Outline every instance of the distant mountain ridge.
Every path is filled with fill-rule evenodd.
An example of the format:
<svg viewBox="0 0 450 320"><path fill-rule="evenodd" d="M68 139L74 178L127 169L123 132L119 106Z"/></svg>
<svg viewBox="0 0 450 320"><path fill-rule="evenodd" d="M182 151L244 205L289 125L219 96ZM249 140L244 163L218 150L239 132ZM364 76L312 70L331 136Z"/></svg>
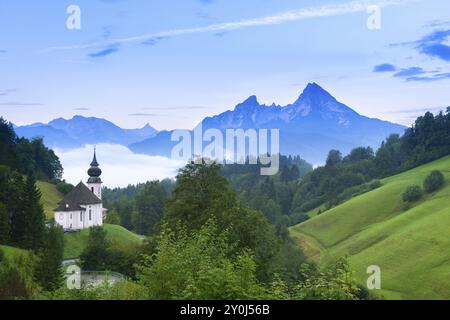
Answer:
<svg viewBox="0 0 450 320"><path fill-rule="evenodd" d="M20 126L15 128L17 135L28 138L43 137L46 145L52 148L70 149L80 147L87 144L108 143L126 145L153 137L158 131L148 124L142 128L138 129L124 129L107 120L93 117L85 117L77 115L68 120L61 118L56 119L46 124L40 123L24 126Z"/></svg>
<svg viewBox="0 0 450 320"><path fill-rule="evenodd" d="M280 150L282 154L299 155L304 159L315 164L323 163L329 150L338 149L345 154L357 146L370 146L376 149L389 134L395 133L402 134L405 128L404 126L363 116L344 104L336 100L331 94L315 83L309 83L295 102L286 106L273 105L269 106L260 104L255 96L251 96L231 110L212 117L207 117L200 123L204 130L212 128L221 130L242 128L243 129L280 129ZM128 147L134 152L152 155L158 155L169 156L176 142L170 141L172 131L162 131L152 138L132 144Z"/></svg>
<svg viewBox="0 0 450 320"><path fill-rule="evenodd" d="M280 152L285 155L299 155L304 159L313 164L323 164L330 149L337 149L345 153L358 146L370 146L376 150L385 138L393 133L402 134L406 127L386 121L365 117L346 105L336 100L331 94L315 83L309 83L294 103L283 106L273 104L269 106L259 103L256 96L251 96L233 109L214 116L204 118L200 123L204 131L208 129L218 129L224 132L227 129L280 129ZM86 144L110 143L128 146L133 152L137 153L170 157L172 149L178 143L171 141L172 131L164 131L158 132L149 125L139 129L123 129L111 122L103 119L76 116L68 120L62 118L56 119L46 124L39 123L14 128L18 135L30 138L41 136L48 147L55 148L70 149L80 147Z"/></svg>

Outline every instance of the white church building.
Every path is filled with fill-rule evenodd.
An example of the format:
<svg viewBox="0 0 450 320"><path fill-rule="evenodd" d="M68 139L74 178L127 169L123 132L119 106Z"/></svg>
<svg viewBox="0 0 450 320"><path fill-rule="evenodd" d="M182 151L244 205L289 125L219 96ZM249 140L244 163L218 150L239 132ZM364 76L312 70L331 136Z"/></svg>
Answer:
<svg viewBox="0 0 450 320"><path fill-rule="evenodd" d="M82 181L71 191L65 196L54 211L55 222L61 226L65 230L79 230L89 228L95 226L99 226L103 225L103 221L106 211L103 207L102 202L102 182L100 176L102 173L96 158L96 152L94 149L94 155L93 160L88 171L89 178L86 186Z"/></svg>

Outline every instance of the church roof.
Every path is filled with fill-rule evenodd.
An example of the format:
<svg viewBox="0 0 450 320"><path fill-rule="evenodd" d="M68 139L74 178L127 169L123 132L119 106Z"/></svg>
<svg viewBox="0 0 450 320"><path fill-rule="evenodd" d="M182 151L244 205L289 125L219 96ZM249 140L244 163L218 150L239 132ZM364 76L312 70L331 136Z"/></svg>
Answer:
<svg viewBox="0 0 450 320"><path fill-rule="evenodd" d="M99 204L103 202L83 183L81 181L76 187L65 196L58 206L54 211L60 212L61 211L73 211L86 210L80 206L82 205L88 205Z"/></svg>

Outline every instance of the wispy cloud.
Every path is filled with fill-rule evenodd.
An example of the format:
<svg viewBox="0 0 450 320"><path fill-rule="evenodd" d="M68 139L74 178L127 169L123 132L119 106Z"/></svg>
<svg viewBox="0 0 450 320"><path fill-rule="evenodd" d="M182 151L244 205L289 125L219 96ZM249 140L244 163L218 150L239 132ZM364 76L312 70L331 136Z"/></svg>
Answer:
<svg viewBox="0 0 450 320"><path fill-rule="evenodd" d="M381 64L374 67L373 72L393 72L397 70L396 66L393 65L388 63L384 63L386 64Z"/></svg>
<svg viewBox="0 0 450 320"><path fill-rule="evenodd" d="M145 110L189 110L202 109L206 109L209 107L203 106L163 106L161 107L147 107L142 109Z"/></svg>
<svg viewBox="0 0 450 320"><path fill-rule="evenodd" d="M94 58L99 58L107 56L117 52L119 50L117 45L113 45L96 52L88 54L89 57Z"/></svg>
<svg viewBox="0 0 450 320"><path fill-rule="evenodd" d="M153 117L164 116L168 116L166 115L154 113L132 113L130 114L129 115L129 116L140 117Z"/></svg>
<svg viewBox="0 0 450 320"><path fill-rule="evenodd" d="M401 78L405 77L409 77L421 75L426 73L426 72L423 68L419 67L411 67L409 68L405 68L394 74L394 77L401 77Z"/></svg>
<svg viewBox="0 0 450 320"><path fill-rule="evenodd" d="M87 111L91 109L87 108L81 107L79 108L74 108L74 110L79 111Z"/></svg>
<svg viewBox="0 0 450 320"><path fill-rule="evenodd" d="M439 73L429 76L418 76L410 77L405 80L409 81L414 81L431 82L443 80L448 79L450 79L450 73Z"/></svg>
<svg viewBox="0 0 450 320"><path fill-rule="evenodd" d="M450 21L440 20L434 20L430 21L423 26L425 28L434 28L439 27L446 26L450 25Z"/></svg>
<svg viewBox="0 0 450 320"><path fill-rule="evenodd" d="M431 82L443 80L450 79L450 73L442 72L440 68L433 70L426 70L421 67L411 67L398 69L396 66L389 64L382 64L374 67L373 72L392 72L394 77L403 79L407 82L415 81L418 82Z"/></svg>
<svg viewBox="0 0 450 320"><path fill-rule="evenodd" d="M436 30L430 33L418 40L414 41L398 43L391 44L390 46L411 46L420 53L432 58L437 58L446 61L450 61L450 46L446 44L450 36L450 28L445 30Z"/></svg>
<svg viewBox="0 0 450 320"><path fill-rule="evenodd" d="M167 37L160 36L156 36L151 38L150 38L142 42L143 46L144 45L152 46L155 45L159 42L167 38Z"/></svg>
<svg viewBox="0 0 450 320"><path fill-rule="evenodd" d="M64 46L58 46L47 48L40 52L49 52L57 50L63 50L84 49L104 47L111 45L139 42L145 42L150 40L150 44L154 43L154 39L166 38L191 34L202 33L215 33L236 30L244 28L281 24L291 22L314 18L337 16L361 12L366 12L369 5L377 5L381 7L399 6L424 1L422 0L362 0L358 1L353 1L341 4L334 4L304 8L287 11L267 16L236 21L212 24L203 27L185 28L168 30L156 33L137 35L124 38L112 39L107 41L83 44L79 44Z"/></svg>
<svg viewBox="0 0 450 320"><path fill-rule="evenodd" d="M20 107L37 106L41 106L44 104L38 103L33 103L21 102L14 101L10 102L0 103L0 106L11 106Z"/></svg>
<svg viewBox="0 0 450 320"><path fill-rule="evenodd" d="M0 96L6 96L12 93L17 91L17 89L0 89Z"/></svg>

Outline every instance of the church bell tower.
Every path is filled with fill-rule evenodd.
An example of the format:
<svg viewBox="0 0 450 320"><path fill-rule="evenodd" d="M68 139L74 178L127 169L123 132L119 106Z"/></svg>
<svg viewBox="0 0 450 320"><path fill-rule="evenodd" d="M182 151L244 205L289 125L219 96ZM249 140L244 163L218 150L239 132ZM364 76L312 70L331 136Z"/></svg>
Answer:
<svg viewBox="0 0 450 320"><path fill-rule="evenodd" d="M87 184L90 190L100 199L102 199L102 182L100 176L102 173L101 169L99 167L99 163L97 162L96 155L96 149L94 146L94 154L93 159L90 165L91 166L88 170L89 180L88 178Z"/></svg>

